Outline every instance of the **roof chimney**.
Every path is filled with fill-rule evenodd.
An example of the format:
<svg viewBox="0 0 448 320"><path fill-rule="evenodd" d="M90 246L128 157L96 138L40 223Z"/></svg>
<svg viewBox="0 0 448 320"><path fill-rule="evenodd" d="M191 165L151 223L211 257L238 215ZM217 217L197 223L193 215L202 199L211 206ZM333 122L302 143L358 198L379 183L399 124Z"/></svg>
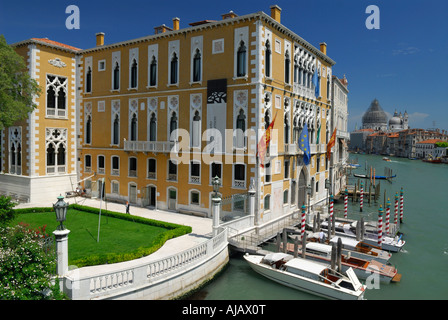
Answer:
<svg viewBox="0 0 448 320"><path fill-rule="evenodd" d="M176 18L173 18L173 29L174 31L179 30L179 26L180 20L178 17L174 17Z"/></svg>
<svg viewBox="0 0 448 320"><path fill-rule="evenodd" d="M325 42L321 42L323 43L320 43L320 51L324 54L326 55L327 53L327 44Z"/></svg>
<svg viewBox="0 0 448 320"><path fill-rule="evenodd" d="M228 19L234 18L238 16L239 15L235 14L232 10L230 12L222 15L222 18L223 20Z"/></svg>
<svg viewBox="0 0 448 320"><path fill-rule="evenodd" d="M168 27L164 24L160 26L154 28L155 34L157 34L164 33L168 31L170 31L174 30Z"/></svg>
<svg viewBox="0 0 448 320"><path fill-rule="evenodd" d="M97 33L96 34L96 46L103 46L104 44L104 39L105 33L101 32Z"/></svg>
<svg viewBox="0 0 448 320"><path fill-rule="evenodd" d="M271 11L271 17L279 23L280 23L281 17L281 13L282 9L277 5L274 5L270 7Z"/></svg>

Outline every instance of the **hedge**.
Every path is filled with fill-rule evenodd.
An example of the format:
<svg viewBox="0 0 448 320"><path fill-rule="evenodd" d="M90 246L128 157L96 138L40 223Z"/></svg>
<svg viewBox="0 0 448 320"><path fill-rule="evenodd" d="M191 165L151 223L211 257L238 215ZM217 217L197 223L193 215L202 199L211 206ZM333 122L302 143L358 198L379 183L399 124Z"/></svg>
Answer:
<svg viewBox="0 0 448 320"><path fill-rule="evenodd" d="M132 216L128 214L120 213L101 209L101 215L126 220L163 228L168 229L167 231L157 237L152 247L140 247L133 252L125 253L112 253L101 255L94 255L86 257L82 259L72 260L70 263L79 267L121 262L137 259L148 255L158 250L164 243L170 239L178 237L192 232L192 228L189 226L180 225L136 216ZM15 209L17 214L23 214L39 212L51 212L55 210L51 207L42 207L40 208L33 208ZM74 204L69 205L69 209L73 209L94 214L99 214L99 209L91 207Z"/></svg>

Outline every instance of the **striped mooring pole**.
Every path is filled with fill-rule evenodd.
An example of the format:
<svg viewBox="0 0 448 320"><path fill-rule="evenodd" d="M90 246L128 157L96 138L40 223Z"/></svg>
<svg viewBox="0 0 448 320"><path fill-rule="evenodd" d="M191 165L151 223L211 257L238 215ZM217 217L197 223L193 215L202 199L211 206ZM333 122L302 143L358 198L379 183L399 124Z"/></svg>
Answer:
<svg viewBox="0 0 448 320"><path fill-rule="evenodd" d="M400 193L400 223L404 222L403 221L403 197L404 195L403 188L401 188Z"/></svg>
<svg viewBox="0 0 448 320"><path fill-rule="evenodd" d="M333 221L333 216L334 202L334 198L332 194L330 196L330 221Z"/></svg>
<svg viewBox="0 0 448 320"><path fill-rule="evenodd" d="M360 212L364 211L363 210L363 192L364 194L363 187L363 182L361 182L360 195Z"/></svg>
<svg viewBox="0 0 448 320"><path fill-rule="evenodd" d="M380 206L378 216L378 246L380 246L381 248L382 242L382 229L383 229L382 225L382 221L383 209L381 204Z"/></svg>
<svg viewBox="0 0 448 320"><path fill-rule="evenodd" d="M303 239L305 232L305 224L306 208L304 203L302 206L302 212L301 229L301 239Z"/></svg>
<svg viewBox="0 0 448 320"><path fill-rule="evenodd" d="M348 210L348 191L346 187L345 191L344 204L344 218L347 218L348 216L347 212Z"/></svg>
<svg viewBox="0 0 448 320"><path fill-rule="evenodd" d="M390 212L390 208L391 204L389 198L388 199L386 205L386 219L385 234L388 235L389 233L389 228Z"/></svg>
<svg viewBox="0 0 448 320"><path fill-rule="evenodd" d="M395 207L394 220L394 224L397 225L398 223L398 207L399 197L398 192L396 192L395 197Z"/></svg>

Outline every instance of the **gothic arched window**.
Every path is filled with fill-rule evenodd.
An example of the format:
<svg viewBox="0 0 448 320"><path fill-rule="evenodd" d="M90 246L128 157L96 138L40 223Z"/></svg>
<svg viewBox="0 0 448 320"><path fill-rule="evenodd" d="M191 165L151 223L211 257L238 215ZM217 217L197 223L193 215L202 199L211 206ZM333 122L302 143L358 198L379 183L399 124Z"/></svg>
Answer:
<svg viewBox="0 0 448 320"><path fill-rule="evenodd" d="M157 80L157 61L155 57L156 56L153 56L151 61L150 68L150 81L149 85L152 86L156 86Z"/></svg>
<svg viewBox="0 0 448 320"><path fill-rule="evenodd" d="M151 116L150 120L149 133L149 141L155 141L157 140L156 136L157 128L157 121L155 113L152 113Z"/></svg>
<svg viewBox="0 0 448 320"><path fill-rule="evenodd" d="M238 77L242 77L246 75L246 47L244 41L241 41L237 52L237 75Z"/></svg>
<svg viewBox="0 0 448 320"><path fill-rule="evenodd" d="M198 48L196 51L193 60L193 82L197 82L201 81L201 54Z"/></svg>
<svg viewBox="0 0 448 320"><path fill-rule="evenodd" d="M135 59L133 59L133 62L131 66L131 80L130 87L133 88L137 88L137 63Z"/></svg>
<svg viewBox="0 0 448 320"><path fill-rule="evenodd" d="M270 44L269 40L266 41L265 50L265 74L267 78L271 77L271 53Z"/></svg>
<svg viewBox="0 0 448 320"><path fill-rule="evenodd" d="M120 70L118 62L116 62L115 67L113 73L113 90L119 90L120 81L119 76L120 78Z"/></svg>
<svg viewBox="0 0 448 320"><path fill-rule="evenodd" d="M288 83L290 82L290 57L288 49L285 54L285 82Z"/></svg>
<svg viewBox="0 0 448 320"><path fill-rule="evenodd" d="M244 136L246 125L245 121L246 117L243 110L241 109L238 116L237 115L236 124L236 147L239 148L244 148L245 145L244 140Z"/></svg>
<svg viewBox="0 0 448 320"><path fill-rule="evenodd" d="M177 128L177 121L178 121L177 117L176 112L173 112L170 121L170 141L176 140L174 136L172 135L173 133Z"/></svg>
<svg viewBox="0 0 448 320"><path fill-rule="evenodd" d="M178 81L178 58L176 54L177 53L173 53L170 64L170 84L176 84Z"/></svg>

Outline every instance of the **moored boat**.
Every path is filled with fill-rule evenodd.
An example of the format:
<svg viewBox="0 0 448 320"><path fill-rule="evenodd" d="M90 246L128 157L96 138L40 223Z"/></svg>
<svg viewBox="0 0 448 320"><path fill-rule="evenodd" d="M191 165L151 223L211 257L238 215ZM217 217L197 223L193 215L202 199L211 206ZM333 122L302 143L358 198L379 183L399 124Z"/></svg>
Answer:
<svg viewBox="0 0 448 320"><path fill-rule="evenodd" d="M271 253L264 256L247 254L243 256L253 270L258 273L274 281L292 288L330 299L349 300L360 300L364 298L366 286L361 284L353 270L349 269L346 273L347 277L330 269L328 265L319 263L301 258L295 258L291 255L282 253Z"/></svg>
<svg viewBox="0 0 448 320"><path fill-rule="evenodd" d="M370 261L371 260L375 260L381 263L385 264L389 263L389 259L393 256L391 253L381 249L380 247L369 244L363 241L359 241L354 238L339 236L334 236L328 242L328 239L325 239L324 243L329 244L333 243L337 244L339 238L341 238L342 246L342 253L346 255L350 254L351 256ZM319 232L307 232L307 241L312 242L317 242L322 243ZM296 235L290 235L290 239L295 239ZM328 235L324 235L325 237Z"/></svg>
<svg viewBox="0 0 448 320"><path fill-rule="evenodd" d="M401 251L407 241L401 239L402 235L398 236L398 235L394 237L384 236L383 235L382 240L381 249L392 252L397 252ZM356 222L351 223L347 223L335 222L335 234L339 236L343 236L357 239L356 238ZM378 236L377 231L370 228L366 228L362 239L365 243L378 246ZM327 230L328 226L328 221L323 221L321 225L322 229Z"/></svg>
<svg viewBox="0 0 448 320"><path fill-rule="evenodd" d="M374 260L367 260L355 257L349 253L347 254L341 254L340 260L342 272L346 272L349 268L353 269L357 277L364 280L373 275L379 276L380 283L400 282L401 276L398 271L394 266L383 264ZM306 259L322 263L331 263L331 256L332 246L324 244L312 242L308 242L306 245L306 250L305 255ZM294 253L294 244L288 242L287 247L287 252ZM298 254L303 253L299 247Z"/></svg>
<svg viewBox="0 0 448 320"><path fill-rule="evenodd" d="M387 179L395 178L397 176L396 174L394 175L389 176L377 175L373 176L362 174L354 174L354 177L362 178L367 179L371 179L371 178L384 180Z"/></svg>

